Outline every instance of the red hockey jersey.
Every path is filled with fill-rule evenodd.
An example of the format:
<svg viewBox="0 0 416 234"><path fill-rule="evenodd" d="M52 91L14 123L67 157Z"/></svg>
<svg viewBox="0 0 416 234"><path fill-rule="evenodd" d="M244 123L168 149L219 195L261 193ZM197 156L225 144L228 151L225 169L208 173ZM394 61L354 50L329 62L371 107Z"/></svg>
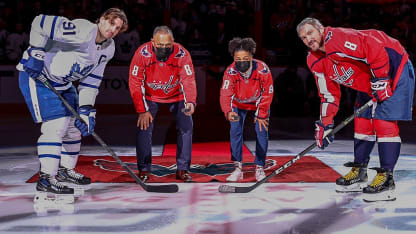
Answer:
<svg viewBox="0 0 416 234"><path fill-rule="evenodd" d="M220 102L222 110L227 118L228 113L231 112L233 107L236 107L240 109L251 110L256 110L256 116L259 118L264 119L269 117L269 110L273 97L273 79L270 70L265 63L259 60L253 59L253 64L252 73L248 79L244 79L235 67L234 61L230 66L228 66L224 73L222 87L220 93Z"/></svg>
<svg viewBox="0 0 416 234"><path fill-rule="evenodd" d="M403 68L408 59L408 55L398 41L388 36L383 32L376 30L358 30L343 28L338 28L326 27L324 31L325 54L321 51L310 51L307 57L307 63L310 70L314 74L321 99L321 118L324 124L332 123L333 118L337 112L340 98L340 84L365 93L372 96L370 78L374 77L379 78L390 77L393 93L396 86Z"/></svg>
<svg viewBox="0 0 416 234"><path fill-rule="evenodd" d="M169 57L165 62L161 62L156 59L156 56L151 42L147 42L139 47L136 51L130 65L129 80L129 86L131 95L137 112L142 113L148 111L145 99L156 102L165 103L170 103L184 100L187 103L192 103L196 106L196 99L197 93L196 89L195 76L193 65L189 52L178 43L174 43L173 47L173 51Z"/></svg>

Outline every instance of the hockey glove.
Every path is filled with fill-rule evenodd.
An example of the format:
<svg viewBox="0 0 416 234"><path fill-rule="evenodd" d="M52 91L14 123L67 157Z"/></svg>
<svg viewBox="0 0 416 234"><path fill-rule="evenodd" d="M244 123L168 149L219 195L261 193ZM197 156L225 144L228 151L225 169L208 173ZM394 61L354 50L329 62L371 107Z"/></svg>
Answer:
<svg viewBox="0 0 416 234"><path fill-rule="evenodd" d="M23 67L26 73L31 77L35 79L38 78L41 73L43 69L44 65L45 52L43 48L31 48L28 50L29 58L26 63L23 64Z"/></svg>
<svg viewBox="0 0 416 234"><path fill-rule="evenodd" d="M334 141L334 135L332 134L328 136L328 133L334 128L334 124L332 124L324 125L320 120L315 122L316 129L315 130L315 136L316 144L320 149L324 149L326 147L331 143Z"/></svg>
<svg viewBox="0 0 416 234"><path fill-rule="evenodd" d="M372 93L374 97L378 102L382 102L392 96L392 92L389 78L372 78L371 81L371 85Z"/></svg>
<svg viewBox="0 0 416 234"><path fill-rule="evenodd" d="M96 108L95 110L92 106L86 105L83 106L79 107L78 112L80 116L83 121L81 121L78 119L75 120L75 126L79 129L83 137L90 135L94 130L95 124Z"/></svg>

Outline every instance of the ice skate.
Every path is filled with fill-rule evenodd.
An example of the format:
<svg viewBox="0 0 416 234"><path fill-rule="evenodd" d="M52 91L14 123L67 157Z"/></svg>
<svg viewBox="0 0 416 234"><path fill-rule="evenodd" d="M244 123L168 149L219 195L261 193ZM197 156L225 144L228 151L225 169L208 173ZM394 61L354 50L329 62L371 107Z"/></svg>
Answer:
<svg viewBox="0 0 416 234"><path fill-rule="evenodd" d="M367 186L368 177L367 174L367 169L365 164L359 164L350 162L343 165L347 167L352 167L350 171L345 175L341 177L336 180L336 189L335 187L336 192L362 192L363 188Z"/></svg>
<svg viewBox="0 0 416 234"><path fill-rule="evenodd" d="M364 196L363 200L367 202L382 201L392 201L396 200L395 189L395 184L393 178L393 173L391 170L387 170L382 168L370 168L377 171L377 174L372 183L363 189Z"/></svg>
<svg viewBox="0 0 416 234"><path fill-rule="evenodd" d="M233 182L244 179L243 178L242 165L242 163L240 162L235 162L235 169L231 174L231 175L226 178L226 181Z"/></svg>
<svg viewBox="0 0 416 234"><path fill-rule="evenodd" d="M259 181L265 178L266 176L264 171L264 167L257 165L256 164L256 169L255 173L256 181Z"/></svg>
<svg viewBox="0 0 416 234"><path fill-rule="evenodd" d="M59 167L56 179L61 182L69 182L75 184L82 185L86 185L91 184L91 178L85 176L80 173L76 172L74 169L70 169L63 167Z"/></svg>
<svg viewBox="0 0 416 234"><path fill-rule="evenodd" d="M39 179L36 186L36 191L34 199L34 203L44 203L53 202L65 204L74 203L74 189L68 187L57 181L54 176L41 172L39 174Z"/></svg>
<svg viewBox="0 0 416 234"><path fill-rule="evenodd" d="M88 189L88 186L84 186L91 184L91 178L85 176L77 172L73 169L69 169L64 167L59 167L58 172L56 178L58 181L63 182L64 185L70 186L74 188L74 194L76 197L84 195L84 191Z"/></svg>

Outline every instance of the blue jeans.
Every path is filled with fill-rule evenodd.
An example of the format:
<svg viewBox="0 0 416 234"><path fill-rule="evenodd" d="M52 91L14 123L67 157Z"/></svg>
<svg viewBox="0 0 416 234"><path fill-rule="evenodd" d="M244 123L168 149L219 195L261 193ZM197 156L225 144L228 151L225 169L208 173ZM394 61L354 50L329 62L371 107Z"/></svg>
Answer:
<svg viewBox="0 0 416 234"><path fill-rule="evenodd" d="M230 131L231 155L231 160L240 162L242 161L243 139L243 131L244 123L248 110L239 109L234 106L233 111L239 114L240 120L236 122L230 122L231 126ZM255 125L256 137L256 141L255 164L260 166L264 166L265 164L266 155L268 147L268 132L264 129L260 130L258 121Z"/></svg>

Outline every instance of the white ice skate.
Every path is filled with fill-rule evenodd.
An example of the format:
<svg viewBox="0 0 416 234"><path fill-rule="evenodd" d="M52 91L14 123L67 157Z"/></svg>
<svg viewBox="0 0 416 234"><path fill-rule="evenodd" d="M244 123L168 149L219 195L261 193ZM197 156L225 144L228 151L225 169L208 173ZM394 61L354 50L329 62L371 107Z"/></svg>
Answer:
<svg viewBox="0 0 416 234"><path fill-rule="evenodd" d="M66 186L56 180L54 176L41 172L39 174L39 179L36 186L36 191L34 199L34 203L55 202L62 204L74 203L74 189Z"/></svg>

